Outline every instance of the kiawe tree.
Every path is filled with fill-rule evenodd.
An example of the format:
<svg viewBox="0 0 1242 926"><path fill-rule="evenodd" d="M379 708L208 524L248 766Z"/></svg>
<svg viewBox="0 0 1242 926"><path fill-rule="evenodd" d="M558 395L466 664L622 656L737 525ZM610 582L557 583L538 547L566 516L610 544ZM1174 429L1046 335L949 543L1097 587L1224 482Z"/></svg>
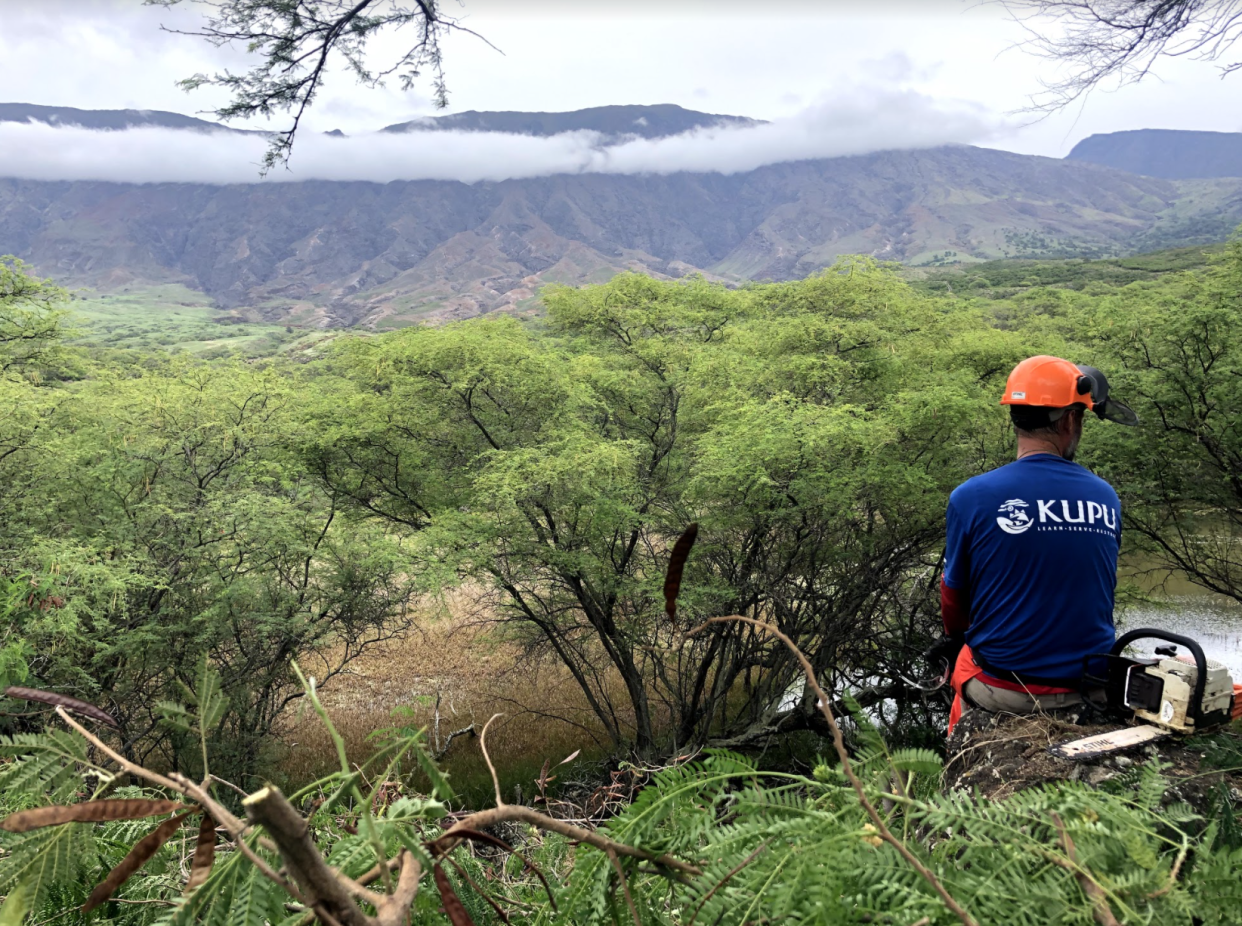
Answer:
<svg viewBox="0 0 1242 926"><path fill-rule="evenodd" d="M289 449L297 422L291 411L296 387L280 374L239 365L211 366L178 360L156 369L92 378L62 397L53 424L38 435L35 477L0 526L5 572L16 575L27 591L6 628L29 643L32 682L101 703L115 716L126 752L135 757L156 755L194 774L196 750L159 722L158 701L176 698L206 657L220 675L227 704L218 736L222 768L241 776L257 769L280 711L301 693L290 665L297 658L321 681L333 678L366 648L408 627L409 588L396 544L375 526L357 522L342 513Z"/></svg>
<svg viewBox="0 0 1242 926"><path fill-rule="evenodd" d="M13 508L38 480L38 469L34 448L37 438L46 433L53 414L64 396L44 386L63 372L58 368L64 357L63 342L67 329L69 293L63 289L32 274L26 265L13 257L0 257L0 521L12 515Z"/></svg>
<svg viewBox="0 0 1242 926"><path fill-rule="evenodd" d="M921 672L919 657L931 623L945 495L1001 446L962 446L962 422L979 414L979 392L1010 368L1020 349L1014 340L955 333L942 310L872 263L859 260L803 282L733 291L701 281L666 283L626 274L603 286L549 292L546 331L501 317L347 343L331 365L354 386L351 398L322 407L309 465L340 499L413 534L410 549L429 586L466 580L489 590L493 614L507 636L566 665L607 737L644 754L716 740L751 746L787 730L823 727L812 701L784 695L799 676L786 651L744 625L718 625L690 640L684 634L696 617L735 612L772 622L801 643L833 689L866 688L868 704L890 699L918 712L903 680ZM699 523L699 539L687 567L677 623L667 617L661 592L670 546L690 522Z"/></svg>
<svg viewBox="0 0 1242 926"><path fill-rule="evenodd" d="M1117 393L1132 398L1143 422L1140 429L1108 429L1099 458L1121 493L1125 531L1155 565L1182 574L1201 587L1242 602L1242 416L1242 333L1238 324L1242 293L1242 242L1234 241L1206 272L1179 275L1156 287L1131 287L1118 296L1098 301L1087 334L1117 365Z"/></svg>
<svg viewBox="0 0 1242 926"><path fill-rule="evenodd" d="M23 262L12 257L0 257L0 379L29 372L48 359L63 339L68 312L64 309L70 295L50 281L33 276Z"/></svg>
<svg viewBox="0 0 1242 926"><path fill-rule="evenodd" d="M64 290L30 274L22 262L12 257L0 257L0 523L5 523L38 481L36 441L45 432L60 398L41 386L41 362L53 360L61 345L66 314L63 307L69 296ZM28 676L28 659L33 655L30 642L16 630L14 616L24 608L32 593L27 576L0 570L0 686L23 683Z"/></svg>

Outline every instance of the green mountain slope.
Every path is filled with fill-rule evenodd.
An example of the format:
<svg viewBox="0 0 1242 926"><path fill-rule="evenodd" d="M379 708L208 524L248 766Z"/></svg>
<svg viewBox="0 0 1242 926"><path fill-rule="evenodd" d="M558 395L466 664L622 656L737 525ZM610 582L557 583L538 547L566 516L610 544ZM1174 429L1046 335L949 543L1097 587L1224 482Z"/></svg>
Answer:
<svg viewBox="0 0 1242 926"><path fill-rule="evenodd" d="M1092 285L1123 286L1131 283L1152 281L1166 274L1201 269L1208 265L1213 256L1224 251L1223 243L1163 250L1125 257L1093 260L1081 259L1005 259L942 267L909 268L903 273L914 288L927 292L948 291L960 293L969 292L989 298L1007 298L1030 288L1051 287L1082 291Z"/></svg>
<svg viewBox="0 0 1242 926"><path fill-rule="evenodd" d="M729 280L797 278L832 264L841 254L861 253L921 266L1016 257L1118 256L1162 246L1218 240L1242 220L1242 180L1176 181L1139 177L1088 164L961 146L772 165L741 174L567 175L471 185L437 181L374 183L316 182L234 185L0 181L0 249L30 260L40 272L106 292L122 287L177 283L206 294L238 318L283 324L395 326L430 318L455 318L528 306L543 283L603 280L625 268L671 277L697 271Z"/></svg>
<svg viewBox="0 0 1242 926"><path fill-rule="evenodd" d="M1092 135L1078 143L1070 152L1068 159L1090 162L1141 175L1171 179L1195 179L1225 177L1242 177L1242 133L1149 129L1136 130Z"/></svg>

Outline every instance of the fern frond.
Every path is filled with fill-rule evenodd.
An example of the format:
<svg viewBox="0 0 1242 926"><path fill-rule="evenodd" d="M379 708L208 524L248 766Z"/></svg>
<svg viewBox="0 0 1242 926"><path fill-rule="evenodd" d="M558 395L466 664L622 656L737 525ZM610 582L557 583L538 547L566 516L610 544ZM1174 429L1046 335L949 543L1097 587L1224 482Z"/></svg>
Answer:
<svg viewBox="0 0 1242 926"><path fill-rule="evenodd" d="M0 737L0 757L13 758L12 762L0 764L0 792L9 798L24 794L34 803L62 800L81 784L80 772L83 768L103 772L102 768L88 761L85 742L69 731L50 730L45 732Z"/></svg>
<svg viewBox="0 0 1242 926"><path fill-rule="evenodd" d="M251 867L240 878L230 906L227 926L263 926L267 920L271 904L272 883L255 868Z"/></svg>
<svg viewBox="0 0 1242 926"><path fill-rule="evenodd" d="M37 908L53 888L74 881L94 854L88 826L80 824L66 824L28 832L5 842L6 855L0 859L0 890L7 890L18 884L28 893L31 907Z"/></svg>
<svg viewBox="0 0 1242 926"><path fill-rule="evenodd" d="M891 756L892 765L899 770L930 776L938 776L943 768L943 759L931 749L922 749L910 748L896 751Z"/></svg>

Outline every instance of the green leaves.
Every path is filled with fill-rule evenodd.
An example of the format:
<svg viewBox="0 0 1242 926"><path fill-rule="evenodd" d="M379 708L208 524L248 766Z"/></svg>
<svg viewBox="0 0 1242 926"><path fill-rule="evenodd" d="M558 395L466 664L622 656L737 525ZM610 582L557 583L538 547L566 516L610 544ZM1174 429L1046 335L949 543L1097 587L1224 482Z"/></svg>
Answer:
<svg viewBox="0 0 1242 926"><path fill-rule="evenodd" d="M0 256L0 375L33 372L39 362L51 359L52 349L63 336L67 314L62 307L68 300L68 292L50 282L33 276L22 262L10 256Z"/></svg>
<svg viewBox="0 0 1242 926"><path fill-rule="evenodd" d="M939 776L944 764L943 759L934 751L927 749L904 749L895 751L890 758L892 766L899 771L911 772L925 776Z"/></svg>
<svg viewBox="0 0 1242 926"><path fill-rule="evenodd" d="M0 757L10 760L0 764L0 794L31 794L45 796L53 800L62 800L79 785L78 773L81 768L99 768L88 760L85 743L71 731L54 729L40 734L19 734L9 737L0 737Z"/></svg>
<svg viewBox="0 0 1242 926"><path fill-rule="evenodd" d="M38 908L53 889L74 884L90 860L93 853L83 827L77 823L63 826L35 830L5 842L6 855L0 859L0 892L16 890L24 901L17 904L10 915L18 916L23 907L27 910Z"/></svg>
<svg viewBox="0 0 1242 926"><path fill-rule="evenodd" d="M33 882L23 881L10 888L4 902L0 906L0 926L21 926L26 917L33 907L34 893Z"/></svg>
<svg viewBox="0 0 1242 926"><path fill-rule="evenodd" d="M399 538L347 516L309 475L300 456L300 420L290 400L308 394L289 377L249 365L199 365L175 357L138 375L106 374L75 385L72 401L61 402L54 425L38 429L37 475L16 504L21 511L0 519L0 550L15 573L38 583L16 600L12 628L26 646L41 652L38 686L98 701L122 724L121 736L176 752L184 768L201 768L204 732L216 731L215 771L238 781L254 772L260 744L294 685L289 661L305 652L339 650L330 672L407 621L404 605L412 590ZM208 654L217 679L202 709L184 691L203 687L203 660ZM9 600L5 575L0 578L0 603ZM167 702L164 719L156 702Z"/></svg>

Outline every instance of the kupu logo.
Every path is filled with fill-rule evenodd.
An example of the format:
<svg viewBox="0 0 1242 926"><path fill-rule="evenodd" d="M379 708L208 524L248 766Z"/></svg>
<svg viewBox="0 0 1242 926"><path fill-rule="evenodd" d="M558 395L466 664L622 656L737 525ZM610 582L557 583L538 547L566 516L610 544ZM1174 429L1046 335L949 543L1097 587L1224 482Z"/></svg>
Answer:
<svg viewBox="0 0 1242 926"><path fill-rule="evenodd" d="M996 519L997 523L1003 531L1009 534L1021 534L1030 528L1034 522L1025 510L1029 505L1022 499L1012 499L1003 503L999 508L1000 515Z"/></svg>

